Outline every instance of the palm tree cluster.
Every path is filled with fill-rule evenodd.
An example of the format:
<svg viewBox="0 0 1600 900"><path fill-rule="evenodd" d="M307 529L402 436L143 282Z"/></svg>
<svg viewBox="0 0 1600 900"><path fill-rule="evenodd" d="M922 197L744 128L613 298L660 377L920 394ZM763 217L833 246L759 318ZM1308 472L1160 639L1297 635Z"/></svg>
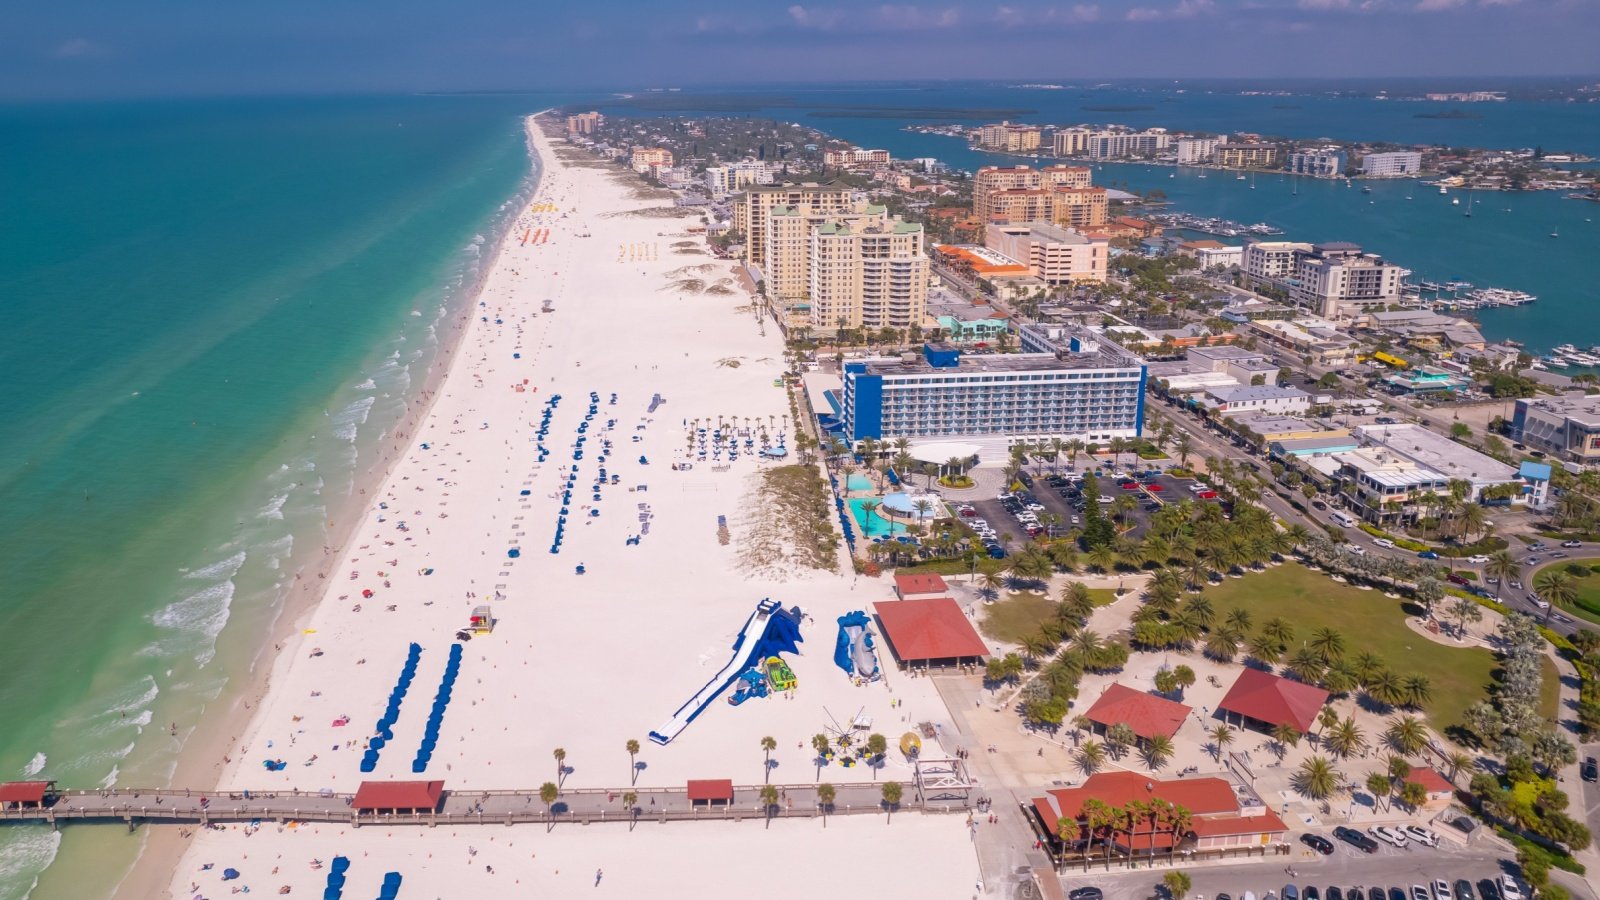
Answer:
<svg viewBox="0 0 1600 900"><path fill-rule="evenodd" d="M1536 623L1528 616L1512 612L1503 619L1499 631L1502 649L1499 683L1492 689L1490 699L1469 707L1464 714L1464 725L1483 745L1509 760L1516 758L1531 759L1551 770L1566 765L1576 759L1576 749L1539 710L1543 678L1544 640Z"/></svg>
<svg viewBox="0 0 1600 900"><path fill-rule="evenodd" d="M1022 648L1027 661L1040 667L1037 677L1029 684L1024 694L1024 715L1034 727L1054 729L1062 724L1071 701L1077 697L1079 682L1085 672L1110 672L1119 670L1127 661L1130 649L1123 643L1105 640L1085 626L1095 606L1088 590L1081 582L1069 582L1060 592L1055 619L1044 622L1038 634L1024 639ZM1001 660L998 674L1011 676L1011 664ZM1063 641L1067 642L1065 650L1060 649Z"/></svg>
<svg viewBox="0 0 1600 900"><path fill-rule="evenodd" d="M1076 818L1061 817L1056 824L1056 834L1070 848L1078 849L1086 857L1093 851L1097 842L1103 849L1108 860L1118 845L1127 846L1133 835L1168 836L1169 853L1176 853L1181 843L1193 834L1193 817L1188 809L1159 797L1154 797L1146 801L1133 800L1122 806L1113 806L1095 798L1085 801Z"/></svg>

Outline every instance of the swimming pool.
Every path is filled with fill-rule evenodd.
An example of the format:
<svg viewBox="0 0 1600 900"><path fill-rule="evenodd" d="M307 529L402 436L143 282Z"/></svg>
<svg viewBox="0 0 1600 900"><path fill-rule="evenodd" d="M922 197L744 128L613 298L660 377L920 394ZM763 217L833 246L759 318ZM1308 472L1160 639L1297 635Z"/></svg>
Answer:
<svg viewBox="0 0 1600 900"><path fill-rule="evenodd" d="M869 514L865 508L866 504L876 504L880 502L875 498L862 497L845 500L863 536L868 539L906 533L907 529L904 525L886 520L874 512Z"/></svg>
<svg viewBox="0 0 1600 900"><path fill-rule="evenodd" d="M856 474L851 474L847 477L846 484L846 488L850 491L866 491L874 489L874 485L871 479L864 475Z"/></svg>

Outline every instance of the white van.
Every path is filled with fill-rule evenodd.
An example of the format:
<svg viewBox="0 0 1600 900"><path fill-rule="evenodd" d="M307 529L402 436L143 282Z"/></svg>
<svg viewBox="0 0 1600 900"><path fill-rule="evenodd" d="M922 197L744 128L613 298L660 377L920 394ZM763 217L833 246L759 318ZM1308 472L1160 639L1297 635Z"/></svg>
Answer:
<svg viewBox="0 0 1600 900"><path fill-rule="evenodd" d="M1346 527L1355 527L1357 523L1355 518L1347 512L1336 510L1331 513L1331 518L1340 525Z"/></svg>

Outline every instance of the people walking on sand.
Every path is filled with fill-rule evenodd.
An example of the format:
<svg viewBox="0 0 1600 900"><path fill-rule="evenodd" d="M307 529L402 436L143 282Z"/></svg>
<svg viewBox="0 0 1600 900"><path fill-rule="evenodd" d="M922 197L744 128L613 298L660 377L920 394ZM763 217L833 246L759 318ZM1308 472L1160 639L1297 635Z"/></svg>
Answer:
<svg viewBox="0 0 1600 900"><path fill-rule="evenodd" d="M603 877L603 869L597 868L595 879L595 886L598 887Z"/></svg>

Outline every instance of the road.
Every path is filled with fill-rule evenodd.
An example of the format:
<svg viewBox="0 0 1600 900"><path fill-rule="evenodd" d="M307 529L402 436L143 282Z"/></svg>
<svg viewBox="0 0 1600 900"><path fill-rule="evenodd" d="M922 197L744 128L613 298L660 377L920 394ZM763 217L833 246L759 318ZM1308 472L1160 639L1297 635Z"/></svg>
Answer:
<svg viewBox="0 0 1600 900"><path fill-rule="evenodd" d="M1487 844L1483 848L1398 850L1388 847L1373 855L1358 854L1341 845L1333 856L1311 860L1300 856L1287 865L1282 859L1246 864L1211 864L1180 868L1192 877L1190 900L1213 898L1224 892L1237 899L1247 890L1262 898L1268 891L1280 892L1290 882L1302 888L1314 885L1324 898L1328 886L1339 886L1342 892L1354 887L1398 887L1409 896L1411 884L1429 885L1436 878L1472 880L1475 894L1481 898L1478 883L1480 879L1496 878L1514 868ZM1152 869L1106 873L1065 873L1062 887L1067 891L1086 886L1100 886L1107 900L1147 900L1157 894L1156 887L1164 874L1172 869L1159 865ZM1593 892L1574 882L1575 896L1594 897ZM1291 865L1296 874L1292 876L1285 871Z"/></svg>

